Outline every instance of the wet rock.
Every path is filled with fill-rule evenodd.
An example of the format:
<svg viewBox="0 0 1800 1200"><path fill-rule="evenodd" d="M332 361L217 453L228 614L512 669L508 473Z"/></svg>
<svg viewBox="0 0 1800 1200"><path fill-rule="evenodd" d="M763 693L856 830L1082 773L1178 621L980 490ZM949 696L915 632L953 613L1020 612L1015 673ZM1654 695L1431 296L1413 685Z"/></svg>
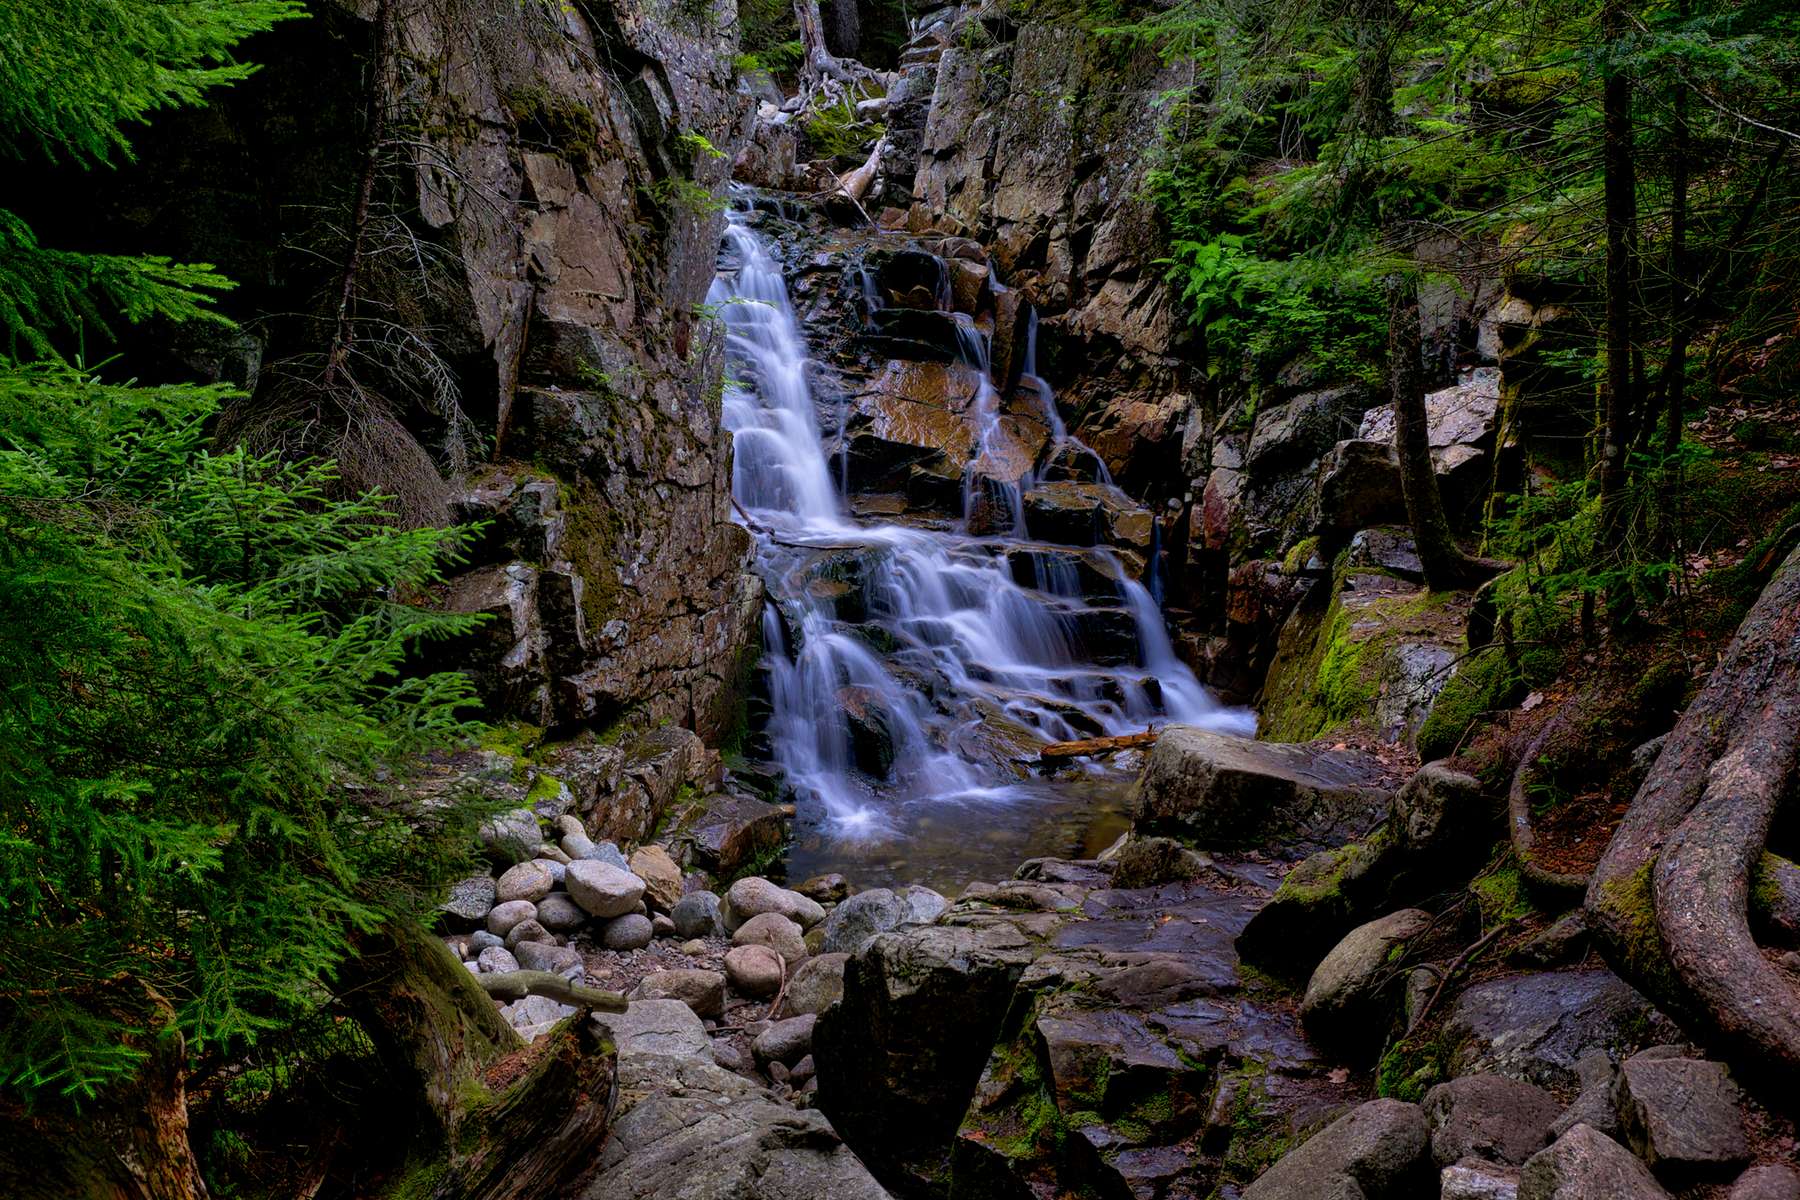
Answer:
<svg viewBox="0 0 1800 1200"><path fill-rule="evenodd" d="M516 926L524 921L536 919L536 906L529 901L519 900L497 905L488 913L486 920L488 932L503 938Z"/></svg>
<svg viewBox="0 0 1800 1200"><path fill-rule="evenodd" d="M721 900L716 894L705 890L684 895L669 910L677 936L689 939L723 936L726 931L720 915Z"/></svg>
<svg viewBox="0 0 1800 1200"><path fill-rule="evenodd" d="M664 847L657 845L647 845L633 852L628 861L628 870L645 883L645 897L653 908L666 912L681 899L683 892L683 876L680 868Z"/></svg>
<svg viewBox="0 0 1800 1200"><path fill-rule="evenodd" d="M779 846L783 838L784 824L781 810L774 805L746 796L724 793L708 799L690 834L695 853L702 865L722 876L732 875L759 856Z"/></svg>
<svg viewBox="0 0 1800 1200"><path fill-rule="evenodd" d="M837 690L837 699L849 729L852 755L857 768L874 779L886 779L891 773L895 759L895 716L875 688L850 684Z"/></svg>
<svg viewBox="0 0 1800 1200"><path fill-rule="evenodd" d="M1740 1104L1740 1094L1723 1063L1693 1058L1637 1055L1621 1063L1617 1087L1618 1106L1626 1141L1649 1165L1667 1178L1730 1175L1750 1158Z"/></svg>
<svg viewBox="0 0 1800 1200"><path fill-rule="evenodd" d="M817 1102L842 1136L879 1169L916 1181L940 1170L971 1093L987 1059L1018 978L1032 956L1031 943L1014 929L931 925L901 934L878 935L847 962L843 999L820 1014L814 1033L814 1053L819 1068Z"/></svg>
<svg viewBox="0 0 1800 1200"><path fill-rule="evenodd" d="M568 866L565 883L572 899L592 916L603 918L619 917L633 911L642 898L645 890L643 881L623 868L592 860L578 860Z"/></svg>
<svg viewBox="0 0 1800 1200"><path fill-rule="evenodd" d="M1376 824L1389 803L1376 763L1360 754L1295 744L1258 742L1186 726L1164 728L1132 792L1134 828L1144 834L1168 834L1211 846L1248 846L1280 841L1342 842Z"/></svg>
<svg viewBox="0 0 1800 1200"><path fill-rule="evenodd" d="M703 1018L717 1018L723 1016L726 978L721 972L699 969L680 968L654 972L646 976L631 993L631 999L678 999Z"/></svg>
<svg viewBox="0 0 1800 1200"><path fill-rule="evenodd" d="M547 867L542 863L534 860L520 863L508 868L499 878L496 885L496 897L502 902L522 900L536 902L548 896L557 882Z"/></svg>
<svg viewBox="0 0 1800 1200"><path fill-rule="evenodd" d="M1450 1068L1457 1075L1489 1071L1549 1088L1567 1087L1577 1084L1576 1060L1596 1048L1625 1056L1647 1045L1677 1040L1680 1031L1638 993L1606 969L1595 969L1521 975L1486 981L1463 990L1447 1017L1443 1038L1452 1048Z"/></svg>
<svg viewBox="0 0 1800 1200"><path fill-rule="evenodd" d="M580 978L584 973L583 961L579 952L574 947L537 942L522 942L513 951L521 967L528 970L540 970L562 975L566 978Z"/></svg>
<svg viewBox="0 0 1800 1200"><path fill-rule="evenodd" d="M1431 914L1421 909L1403 909L1356 928L1337 944L1313 972L1301 1004L1301 1017L1308 1031L1320 1044L1359 1052L1375 1053L1391 1017L1391 1008L1384 1009L1381 988L1389 973L1390 953L1431 926Z"/></svg>
<svg viewBox="0 0 1800 1200"><path fill-rule="evenodd" d="M725 974L732 988L743 995L754 998L773 996L781 986L785 973L781 957L769 947L760 945L736 946L726 952L723 962Z"/></svg>
<svg viewBox="0 0 1800 1200"><path fill-rule="evenodd" d="M1622 1146L1587 1125L1576 1125L1550 1146L1529 1159L1521 1173L1518 1200L1617 1200L1628 1196L1636 1200L1667 1200L1668 1195L1645 1165Z"/></svg>
<svg viewBox="0 0 1800 1200"><path fill-rule="evenodd" d="M1790 1167L1778 1164L1762 1164L1746 1170L1733 1185L1728 1200L1800 1200L1800 1173Z"/></svg>
<svg viewBox="0 0 1800 1200"><path fill-rule="evenodd" d="M631 913L608 920L601 933L601 942L607 949L615 951L628 951L641 949L650 945L654 935L652 923L648 917L637 913Z"/></svg>
<svg viewBox="0 0 1800 1200"><path fill-rule="evenodd" d="M1419 1106L1389 1099L1369 1101L1334 1122L1282 1158L1243 1192L1243 1200L1309 1200L1331 1194L1329 1189L1348 1177L1369 1200L1403 1200L1414 1195L1429 1175L1426 1169L1427 1127Z"/></svg>
<svg viewBox="0 0 1800 1200"><path fill-rule="evenodd" d="M914 884L895 889L894 894L904 907L903 924L928 924L937 920L948 909L948 901L939 893L928 887Z"/></svg>
<svg viewBox="0 0 1800 1200"><path fill-rule="evenodd" d="M747 919L732 935L733 946L765 946L775 951L791 966L796 965L806 957L807 952L800 926L778 913L766 912Z"/></svg>
<svg viewBox="0 0 1800 1200"><path fill-rule="evenodd" d="M843 997L844 973L848 955L840 952L809 957L794 972L787 991L786 1009L795 1014L818 1014Z"/></svg>
<svg viewBox="0 0 1800 1200"><path fill-rule="evenodd" d="M479 837L490 859L501 865L510 865L528 860L533 857L542 839L536 814L528 808L519 808L498 815L480 828Z"/></svg>
<svg viewBox="0 0 1800 1200"><path fill-rule="evenodd" d="M1160 837L1128 839L1114 859L1113 885L1120 888L1142 888L1198 878L1206 870L1207 860L1172 838Z"/></svg>
<svg viewBox="0 0 1800 1200"><path fill-rule="evenodd" d="M798 885L794 890L800 894L820 903L834 903L845 899L849 893L849 882L841 873L832 872L811 877Z"/></svg>
<svg viewBox="0 0 1800 1200"><path fill-rule="evenodd" d="M1424 1097L1423 1107L1430 1132L1432 1157L1440 1167L1448 1167L1469 1158L1518 1167L1549 1143L1551 1125L1561 1110L1555 1099L1539 1087L1490 1074L1459 1077L1431 1088Z"/></svg>
<svg viewBox="0 0 1800 1200"><path fill-rule="evenodd" d="M759 1064L777 1063L791 1064L810 1053L816 1017L811 1013L773 1022L755 1038L752 1044L752 1052Z"/></svg>
<svg viewBox="0 0 1800 1200"><path fill-rule="evenodd" d="M483 920L497 903L497 890L495 880L486 875L467 878L452 884L447 898L440 910L461 920L474 922Z"/></svg>
<svg viewBox="0 0 1800 1200"><path fill-rule="evenodd" d="M480 952L476 959L477 965L483 973L506 973L516 971L521 967L517 959L510 951L502 947L488 947Z"/></svg>
<svg viewBox="0 0 1800 1200"><path fill-rule="evenodd" d="M653 999L631 1000L625 1012L595 1012L592 1019L607 1029L621 1058L631 1055L651 1055L675 1058L710 1057L711 1043L700 1017L679 999Z"/></svg>

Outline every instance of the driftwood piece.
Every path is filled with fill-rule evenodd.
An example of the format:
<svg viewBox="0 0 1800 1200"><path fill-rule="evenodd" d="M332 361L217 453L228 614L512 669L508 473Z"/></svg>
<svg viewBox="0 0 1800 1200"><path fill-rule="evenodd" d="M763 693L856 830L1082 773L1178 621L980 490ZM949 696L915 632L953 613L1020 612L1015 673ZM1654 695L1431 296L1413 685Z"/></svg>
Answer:
<svg viewBox="0 0 1800 1200"><path fill-rule="evenodd" d="M562 1003L608 1012L624 1012L629 1004L627 998L621 993L590 988L573 983L561 976L547 971L520 970L472 977L489 997L504 1002L513 1002L531 995L542 996Z"/></svg>
<svg viewBox="0 0 1800 1200"><path fill-rule="evenodd" d="M1594 874L1586 898L1587 917L1601 951L1621 976L1739 1056L1745 1067L1770 1074L1800 1069L1800 991L1760 952L1749 925L1749 890L1777 809L1800 767L1800 549L1794 550L1777 569L1704 687L1671 733Z"/></svg>
<svg viewBox="0 0 1800 1200"><path fill-rule="evenodd" d="M1105 753L1151 745L1157 740L1160 731L1156 729L1148 729L1134 733L1050 743L1040 750L1039 761L1052 761Z"/></svg>

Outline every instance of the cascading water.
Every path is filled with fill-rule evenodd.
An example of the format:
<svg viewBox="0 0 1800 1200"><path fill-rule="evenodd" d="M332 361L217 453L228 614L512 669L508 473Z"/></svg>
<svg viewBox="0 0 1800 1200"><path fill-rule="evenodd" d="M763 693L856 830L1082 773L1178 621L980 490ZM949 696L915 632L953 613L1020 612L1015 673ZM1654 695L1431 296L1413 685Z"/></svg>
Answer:
<svg viewBox="0 0 1800 1200"><path fill-rule="evenodd" d="M723 398L723 424L735 435L734 495L757 540L758 565L772 598L763 618L772 752L798 798L802 821L831 843L894 843L954 805L984 804L990 814L1045 795L1054 782L1036 779L1019 765L1047 741L1133 731L1158 718L1247 733L1249 715L1220 707L1175 656L1156 603L1105 548L1064 547L1026 541L1018 484L1009 480L1012 524L1003 537L854 520L828 461L806 372L807 354L780 269L742 214L734 213L710 301L724 317L731 374ZM970 326L966 354L982 385L972 413L979 447L964 476L969 490L997 482L982 471L1000 404L987 377L985 340Z"/></svg>

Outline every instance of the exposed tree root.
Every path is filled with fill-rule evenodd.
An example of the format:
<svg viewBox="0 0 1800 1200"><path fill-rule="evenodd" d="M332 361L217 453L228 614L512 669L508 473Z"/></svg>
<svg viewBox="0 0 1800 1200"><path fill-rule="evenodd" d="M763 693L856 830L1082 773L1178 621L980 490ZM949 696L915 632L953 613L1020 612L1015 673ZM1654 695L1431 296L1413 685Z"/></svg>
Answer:
<svg viewBox="0 0 1800 1200"><path fill-rule="evenodd" d="M1749 926L1749 890L1776 812L1800 766L1800 555L1798 548L1783 562L1745 619L1705 687L1672 732L1601 861L1587 892L1587 911L1599 948L1622 976L1759 1071L1800 1069L1800 991L1761 954Z"/></svg>

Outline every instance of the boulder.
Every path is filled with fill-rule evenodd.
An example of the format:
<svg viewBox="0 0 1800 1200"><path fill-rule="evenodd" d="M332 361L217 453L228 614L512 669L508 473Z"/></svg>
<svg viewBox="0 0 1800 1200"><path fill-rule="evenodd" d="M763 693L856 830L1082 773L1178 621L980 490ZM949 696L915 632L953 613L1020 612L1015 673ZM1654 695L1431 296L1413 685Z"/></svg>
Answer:
<svg viewBox="0 0 1800 1200"><path fill-rule="evenodd" d="M622 1061L628 1056L651 1055L671 1058L710 1057L711 1043L700 1017L679 999L633 999L624 1012L594 1012L593 1019L607 1030Z"/></svg>
<svg viewBox="0 0 1800 1200"><path fill-rule="evenodd" d="M520 970L520 965L516 957L504 947L489 947L482 950L477 957L476 963L482 973L506 973Z"/></svg>
<svg viewBox="0 0 1800 1200"><path fill-rule="evenodd" d="M1731 1175L1751 1158L1740 1105L1740 1094L1723 1063L1700 1059L1641 1054L1622 1062L1617 1081L1617 1106L1627 1144L1664 1178Z"/></svg>
<svg viewBox="0 0 1800 1200"><path fill-rule="evenodd" d="M1391 1008L1383 1010L1381 988L1388 976L1391 952L1431 926L1432 914L1420 909L1403 909L1353 929L1327 955L1312 974L1301 1002L1301 1017L1309 1034L1322 1045L1367 1053L1376 1053L1391 1017Z"/></svg>
<svg viewBox="0 0 1800 1200"><path fill-rule="evenodd" d="M1406 514L1401 491L1398 458L1391 444L1364 440L1348 440L1337 443L1321 460L1317 478L1313 531L1321 535L1343 535L1372 526L1406 520Z"/></svg>
<svg viewBox="0 0 1800 1200"><path fill-rule="evenodd" d="M758 1063L765 1064L776 1062L791 1064L810 1054L816 1017L810 1013L773 1022L756 1037L752 1044L752 1051Z"/></svg>
<svg viewBox="0 0 1800 1200"><path fill-rule="evenodd" d="M1400 848L1422 860L1450 858L1458 867L1473 854L1486 854L1500 828L1499 806L1486 798L1479 780L1440 761L1423 764L1395 795L1390 817Z"/></svg>
<svg viewBox="0 0 1800 1200"><path fill-rule="evenodd" d="M1255 846L1278 842L1340 843L1369 829L1383 817L1389 801L1377 763L1363 754L1298 744L1260 742L1188 726L1171 725L1163 729L1130 796L1137 833L1166 834L1212 846Z"/></svg>
<svg viewBox="0 0 1800 1200"><path fill-rule="evenodd" d="M1448 1167L1468 1158L1518 1167L1550 1141L1550 1127L1562 1108L1543 1088L1491 1074L1477 1074L1451 1080L1429 1089L1423 1100L1433 1159L1441 1167Z"/></svg>
<svg viewBox="0 0 1800 1200"><path fill-rule="evenodd" d="M818 1014L843 997L844 973L848 955L841 953L830 953L808 957L795 971L788 987L786 1009L795 1014Z"/></svg>
<svg viewBox="0 0 1800 1200"><path fill-rule="evenodd" d="M1246 465L1257 475L1268 475L1312 462L1341 439L1354 432L1367 402L1366 394L1355 388L1336 388L1301 394L1283 403L1258 410L1245 454Z"/></svg>
<svg viewBox="0 0 1800 1200"><path fill-rule="evenodd" d="M579 980L584 974L584 966L580 952L573 947L540 942L521 942L513 952L522 969L544 971Z"/></svg>
<svg viewBox="0 0 1800 1200"><path fill-rule="evenodd" d="M545 928L555 932L568 932L586 923L590 916L565 893L553 893L536 903L536 918Z"/></svg>
<svg viewBox="0 0 1800 1200"><path fill-rule="evenodd" d="M815 901L797 892L782 888L764 878L748 877L734 882L728 890L719 910L727 930L734 931L742 923L756 916L772 913L785 917L806 929L825 919L824 909Z"/></svg>
<svg viewBox="0 0 1800 1200"><path fill-rule="evenodd" d="M497 905L487 914L486 923L488 932L503 938L516 926L522 922L536 919L536 905L527 900L516 900Z"/></svg>
<svg viewBox="0 0 1800 1200"><path fill-rule="evenodd" d="M1126 889L1152 887L1197 878L1206 870L1207 860L1172 838L1162 837L1137 837L1128 839L1114 857L1113 885Z"/></svg>
<svg viewBox="0 0 1800 1200"><path fill-rule="evenodd" d="M535 903L549 895L557 881L545 863L534 860L519 863L509 868L501 874L496 885L496 897L501 902L524 900Z"/></svg>
<svg viewBox="0 0 1800 1200"><path fill-rule="evenodd" d="M700 969L680 968L653 972L645 977L631 993L631 999L678 999L703 1018L720 1018L724 1010L726 977L720 972Z"/></svg>
<svg viewBox="0 0 1800 1200"><path fill-rule="evenodd" d="M1761 1164L1745 1171L1733 1185L1727 1200L1800 1200L1800 1172L1789 1166L1778 1164Z"/></svg>
<svg viewBox="0 0 1800 1200"><path fill-rule="evenodd" d="M1578 1124L1526 1162L1521 1173L1518 1200L1643 1200L1668 1200L1670 1194L1659 1184L1648 1168L1625 1148L1589 1126Z"/></svg>
<svg viewBox="0 0 1800 1200"><path fill-rule="evenodd" d="M751 917L738 927L732 936L733 946L765 946L780 954L790 966L796 965L806 957L807 951L802 932L797 924L784 916L770 912Z"/></svg>
<svg viewBox="0 0 1800 1200"><path fill-rule="evenodd" d="M733 990L752 998L771 997L778 991L786 974L780 956L766 945L734 946L726 952L723 962L725 974Z"/></svg>
<svg viewBox="0 0 1800 1200"><path fill-rule="evenodd" d="M882 887L861 892L840 903L825 919L822 947L825 953L853 953L877 934L898 928L908 916L909 908L893 891Z"/></svg>
<svg viewBox="0 0 1800 1200"><path fill-rule="evenodd" d="M1428 1185L1427 1128L1420 1106L1391 1099L1377 1099L1361 1105L1324 1128L1281 1159L1243 1191L1243 1200L1311 1200L1328 1195L1347 1178L1367 1200L1410 1200Z"/></svg>
<svg viewBox="0 0 1800 1200"><path fill-rule="evenodd" d="M544 926L533 917L520 922L509 930L505 938L505 944L508 949L516 950L519 945L528 942L534 942L554 944L556 939Z"/></svg>
<svg viewBox="0 0 1800 1200"><path fill-rule="evenodd" d="M782 811L774 805L751 797L726 793L709 798L689 834L694 851L701 864L721 876L731 876L760 855L781 845L784 827Z"/></svg>
<svg viewBox="0 0 1800 1200"><path fill-rule="evenodd" d="M1616 1105L1616 1089L1617 1069L1610 1055L1604 1050L1597 1049L1584 1054L1576 1061L1575 1068L1580 1081L1580 1090L1575 1099L1553 1123L1550 1130L1551 1140L1558 1138L1578 1124L1586 1124L1616 1140L1621 1134Z"/></svg>
<svg viewBox="0 0 1800 1200"><path fill-rule="evenodd" d="M841 873L832 872L811 877L798 885L794 890L804 896L821 903L835 903L844 899L849 895L849 882Z"/></svg>
<svg viewBox="0 0 1800 1200"><path fill-rule="evenodd" d="M687 894L679 899L669 910L678 936L689 939L721 936L726 932L720 914L720 898L712 892L702 891Z"/></svg>
<svg viewBox="0 0 1800 1200"><path fill-rule="evenodd" d="M463 879L451 885L448 896L440 910L463 921L474 922L484 920L497 902L497 885L493 878L483 875Z"/></svg>
<svg viewBox="0 0 1800 1200"><path fill-rule="evenodd" d="M1646 1046L1679 1040L1680 1030L1621 979L1602 968L1509 976L1476 984L1460 993L1446 1018L1442 1039L1451 1048L1449 1068L1453 1075L1493 1072L1553 1089L1578 1086L1577 1060L1592 1050L1605 1050L1622 1057Z"/></svg>
<svg viewBox="0 0 1800 1200"><path fill-rule="evenodd" d="M653 924L648 917L637 913L628 913L607 921L601 933L601 942L607 949L620 952L642 949L650 944L654 936Z"/></svg>
<svg viewBox="0 0 1800 1200"><path fill-rule="evenodd" d="M641 900L645 889L643 881L623 868L590 859L582 859L569 864L565 881L570 896L579 906L593 916L603 918L619 917L633 911Z"/></svg>
<svg viewBox="0 0 1800 1200"><path fill-rule="evenodd" d="M914 884L895 889L894 894L904 907L902 925L929 924L936 921L949 907L949 903L945 897L928 887Z"/></svg>
<svg viewBox="0 0 1800 1200"><path fill-rule="evenodd" d="M479 838L489 858L499 864L505 866L534 858L542 839L537 816L530 808L518 808L498 815L482 825L479 831Z"/></svg>
<svg viewBox="0 0 1800 1200"><path fill-rule="evenodd" d="M664 847L657 845L646 845L633 852L628 861L629 871L645 883L645 896L652 907L666 913L683 896L683 877L681 869Z"/></svg>
<svg viewBox="0 0 1800 1200"><path fill-rule="evenodd" d="M1518 1193L1517 1172L1478 1159L1443 1167L1440 1173L1438 1200L1516 1200Z"/></svg>
<svg viewBox="0 0 1800 1200"><path fill-rule="evenodd" d="M973 927L930 925L900 933L879 934L846 963L843 999L819 1015L812 1048L818 1067L816 1101L842 1136L874 1169L919 1182L944 1169L952 1140L994 1043L1019 977L1034 954L1031 941L1010 926Z"/></svg>
<svg viewBox="0 0 1800 1200"><path fill-rule="evenodd" d="M1424 582L1422 564L1410 531L1393 527L1362 528L1350 539L1347 562L1350 569L1382 571L1414 583Z"/></svg>

